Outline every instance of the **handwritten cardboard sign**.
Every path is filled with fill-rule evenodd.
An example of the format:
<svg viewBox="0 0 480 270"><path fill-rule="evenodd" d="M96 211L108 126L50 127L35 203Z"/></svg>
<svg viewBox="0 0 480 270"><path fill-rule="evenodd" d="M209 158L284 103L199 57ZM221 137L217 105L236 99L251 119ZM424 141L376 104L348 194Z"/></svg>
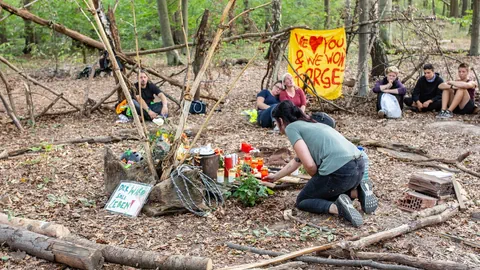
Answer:
<svg viewBox="0 0 480 270"><path fill-rule="evenodd" d="M137 216L145 203L153 186L142 183L130 181L122 181L117 187L111 196L105 207L106 210L122 214L133 217Z"/></svg>
<svg viewBox="0 0 480 270"><path fill-rule="evenodd" d="M293 70L293 69L300 75L306 73L312 81L318 95L332 100L341 97L346 59L346 37L344 28L329 30L316 30L294 29L290 32L289 49L289 60L294 68L289 66L288 72L293 76L295 84L302 87L303 83ZM313 94L311 90L307 88L310 93Z"/></svg>

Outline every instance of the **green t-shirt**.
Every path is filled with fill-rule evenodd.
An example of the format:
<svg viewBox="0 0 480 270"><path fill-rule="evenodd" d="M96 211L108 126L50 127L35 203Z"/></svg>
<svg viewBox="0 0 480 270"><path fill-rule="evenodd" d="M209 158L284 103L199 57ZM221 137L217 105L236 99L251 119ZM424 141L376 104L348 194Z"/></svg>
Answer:
<svg viewBox="0 0 480 270"><path fill-rule="evenodd" d="M298 140L304 140L315 163L318 167L318 171L320 175L328 175L336 171L350 161L361 156L361 153L354 144L349 141L338 132L336 130L325 124L307 122L299 120L292 123L286 127L285 132L293 147Z"/></svg>

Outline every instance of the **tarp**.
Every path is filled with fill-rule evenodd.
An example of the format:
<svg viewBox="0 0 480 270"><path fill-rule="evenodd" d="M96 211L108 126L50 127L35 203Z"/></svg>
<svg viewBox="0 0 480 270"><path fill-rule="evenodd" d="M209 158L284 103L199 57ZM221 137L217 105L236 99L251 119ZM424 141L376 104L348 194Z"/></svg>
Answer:
<svg viewBox="0 0 480 270"><path fill-rule="evenodd" d="M289 49L288 57L291 64L299 75L307 74L313 82L318 95L331 100L335 99L341 96L342 92L342 85L344 77L345 64L346 60L346 36L344 28L329 30L316 30L294 29L290 32ZM295 84L302 87L303 83L289 65L288 72L293 76ZM307 90L312 94L312 90Z"/></svg>

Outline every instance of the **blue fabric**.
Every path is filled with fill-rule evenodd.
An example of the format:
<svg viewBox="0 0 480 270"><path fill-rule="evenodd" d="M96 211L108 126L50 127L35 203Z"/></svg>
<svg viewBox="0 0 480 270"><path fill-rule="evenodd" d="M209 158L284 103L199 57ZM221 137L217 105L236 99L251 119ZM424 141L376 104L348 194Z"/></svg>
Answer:
<svg viewBox="0 0 480 270"><path fill-rule="evenodd" d="M262 89L257 95L257 97L262 97L265 99L264 102L267 106L268 105L272 106L271 105L279 103L279 101L278 97L273 96L269 90L267 89Z"/></svg>
<svg viewBox="0 0 480 270"><path fill-rule="evenodd" d="M329 209L332 203L342 194L346 194L350 197L350 191L359 185L363 177L365 166L363 158L361 157L350 161L340 168L331 174L322 176L317 173L311 178L299 194L296 201L296 207L301 210L313 213L321 213L319 214L329 213Z"/></svg>
<svg viewBox="0 0 480 270"><path fill-rule="evenodd" d="M257 120L258 125L259 125L264 128L272 128L273 126L274 118L273 120L272 113L273 109L275 108L277 104L273 104L268 108L264 110L260 110L258 111Z"/></svg>

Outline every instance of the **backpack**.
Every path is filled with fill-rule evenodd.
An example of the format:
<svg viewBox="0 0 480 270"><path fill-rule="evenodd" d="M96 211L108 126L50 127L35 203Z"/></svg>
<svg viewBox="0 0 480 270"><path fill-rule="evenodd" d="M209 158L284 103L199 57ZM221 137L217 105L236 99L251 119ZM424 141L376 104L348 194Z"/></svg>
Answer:
<svg viewBox="0 0 480 270"><path fill-rule="evenodd" d="M334 128L336 127L336 123L335 120L326 113L322 112L316 112L311 115L311 116L313 119L319 123L325 124L330 126L330 127Z"/></svg>
<svg viewBox="0 0 480 270"><path fill-rule="evenodd" d="M192 114L205 114L206 112L206 108L207 104L200 100L195 100L193 101L192 101L189 112Z"/></svg>

